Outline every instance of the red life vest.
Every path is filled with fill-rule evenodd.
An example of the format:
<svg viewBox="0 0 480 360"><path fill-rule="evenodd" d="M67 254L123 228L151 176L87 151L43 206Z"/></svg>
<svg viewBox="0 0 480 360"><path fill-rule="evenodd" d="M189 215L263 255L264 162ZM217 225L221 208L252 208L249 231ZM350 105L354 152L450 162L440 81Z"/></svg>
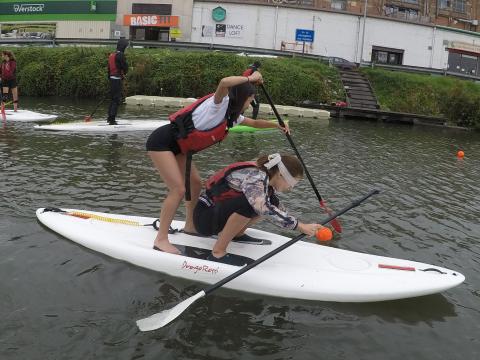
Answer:
<svg viewBox="0 0 480 360"><path fill-rule="evenodd" d="M1 65L1 78L5 80L12 80L16 78L16 61L12 60L8 60L10 61L3 61Z"/></svg>
<svg viewBox="0 0 480 360"><path fill-rule="evenodd" d="M207 180L206 185L206 193L210 200L215 203L215 202L222 201L240 196L242 193L231 188L228 184L226 177L234 171L250 167L256 167L256 162L238 162L230 165L215 173Z"/></svg>
<svg viewBox="0 0 480 360"><path fill-rule="evenodd" d="M116 63L116 56L118 52L115 52L110 54L108 60L108 64L109 74L110 76L123 77L123 71L119 70Z"/></svg>
<svg viewBox="0 0 480 360"><path fill-rule="evenodd" d="M195 128L192 118L192 114L197 107L215 94L213 93L201 98L189 105L170 115L169 119L174 126L174 131L176 138L176 140L182 153L197 152L209 147L223 140L226 136L228 132L228 123L225 116L224 121L212 129L202 131Z"/></svg>

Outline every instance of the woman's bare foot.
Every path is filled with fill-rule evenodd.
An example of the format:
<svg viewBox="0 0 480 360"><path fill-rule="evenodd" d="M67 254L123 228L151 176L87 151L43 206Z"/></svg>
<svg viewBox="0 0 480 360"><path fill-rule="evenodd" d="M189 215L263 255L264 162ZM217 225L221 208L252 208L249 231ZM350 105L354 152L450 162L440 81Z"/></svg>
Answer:
<svg viewBox="0 0 480 360"><path fill-rule="evenodd" d="M165 252L174 254L179 255L181 254L180 250L170 243L167 238L167 240L160 241L156 240L155 239L154 246L156 247L162 251Z"/></svg>

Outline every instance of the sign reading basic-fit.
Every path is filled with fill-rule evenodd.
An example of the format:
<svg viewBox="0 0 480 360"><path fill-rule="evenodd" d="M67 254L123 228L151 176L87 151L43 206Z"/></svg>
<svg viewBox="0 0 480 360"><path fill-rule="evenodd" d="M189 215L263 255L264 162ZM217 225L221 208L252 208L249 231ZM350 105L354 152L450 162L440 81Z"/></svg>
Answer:
<svg viewBox="0 0 480 360"><path fill-rule="evenodd" d="M127 15L124 15L124 26L138 26L161 27L177 27L179 23L179 16L161 15L136 14L135 14L131 14Z"/></svg>

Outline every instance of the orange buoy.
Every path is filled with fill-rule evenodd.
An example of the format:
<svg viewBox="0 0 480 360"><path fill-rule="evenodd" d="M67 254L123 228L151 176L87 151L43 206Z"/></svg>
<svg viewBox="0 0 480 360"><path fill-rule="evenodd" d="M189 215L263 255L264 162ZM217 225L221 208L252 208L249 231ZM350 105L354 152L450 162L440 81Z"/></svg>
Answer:
<svg viewBox="0 0 480 360"><path fill-rule="evenodd" d="M316 237L318 241L322 242L331 240L333 236L333 234L330 228L326 227L321 227L317 230L316 235Z"/></svg>
<svg viewBox="0 0 480 360"><path fill-rule="evenodd" d="M463 158L465 154L464 151L460 150L457 152L457 157L459 158Z"/></svg>

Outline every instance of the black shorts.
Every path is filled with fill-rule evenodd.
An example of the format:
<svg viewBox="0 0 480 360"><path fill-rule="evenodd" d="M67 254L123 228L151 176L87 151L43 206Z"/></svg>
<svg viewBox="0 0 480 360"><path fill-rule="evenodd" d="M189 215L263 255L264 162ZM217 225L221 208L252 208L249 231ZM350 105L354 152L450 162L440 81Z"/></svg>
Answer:
<svg viewBox="0 0 480 360"><path fill-rule="evenodd" d="M148 138L146 144L146 151L170 151L177 155L181 153L181 151L176 140L172 130L172 124L168 124L158 128L151 133Z"/></svg>
<svg viewBox="0 0 480 360"><path fill-rule="evenodd" d="M16 79L11 79L9 80L3 79L1 85L2 83L2 87L7 87L11 89L17 87L17 84Z"/></svg>
<svg viewBox="0 0 480 360"><path fill-rule="evenodd" d="M221 232L230 216L234 213L241 215L248 218L254 218L258 216L243 194L237 197L216 203L210 206L206 204L200 198L194 210L194 218L193 218L195 227L199 234L206 236L216 235Z"/></svg>

